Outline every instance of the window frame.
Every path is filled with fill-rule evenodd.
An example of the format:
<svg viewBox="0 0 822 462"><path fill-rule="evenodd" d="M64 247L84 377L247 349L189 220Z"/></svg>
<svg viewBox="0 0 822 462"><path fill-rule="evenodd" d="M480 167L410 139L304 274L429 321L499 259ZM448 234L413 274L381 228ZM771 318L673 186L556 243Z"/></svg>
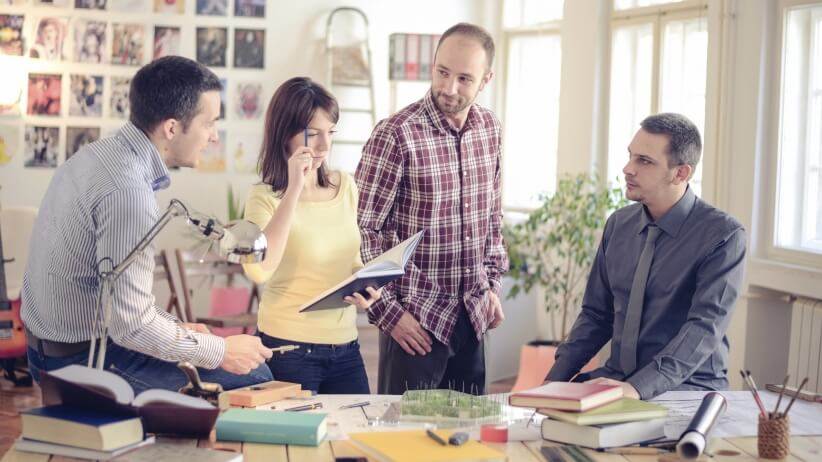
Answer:
<svg viewBox="0 0 822 462"><path fill-rule="evenodd" d="M499 61L501 68L499 74L499 80L501 89L498 101L502 120L507 120L508 79L509 80L508 72L510 61L510 53L511 39L516 37L539 36L557 36L560 41L560 50L562 50L562 35L561 31L562 19L553 20L531 25L505 28L503 15L506 1L502 0L499 4L499 14L503 47ZM500 179L501 185L502 207L504 212L518 214L528 214L538 207L516 206L506 205L505 194L506 190L504 179ZM504 141L506 137L506 129L503 123L503 141L502 165L504 169L507 160L504 148ZM560 95L562 90L560 83Z"/></svg>
<svg viewBox="0 0 822 462"><path fill-rule="evenodd" d="M773 84L770 90L770 103L772 108L773 120L769 122L770 128L770 138L766 145L774 155L768 156L762 164L765 168L764 171L769 172L764 179L767 184L762 202L767 213L759 226L765 237L762 252L766 261L815 268L822 268L822 252L778 246L776 240L776 225L779 218L779 189L781 161L781 150L783 97L782 84L785 79L784 52L786 44L785 31L789 10L799 7L813 6L822 7L822 0L779 0L776 6L775 36L779 40L773 40L772 54L774 61L770 77ZM807 162L807 157L802 157L802 163ZM809 54L814 52L810 49Z"/></svg>
<svg viewBox="0 0 822 462"><path fill-rule="evenodd" d="M613 0L609 0L611 7L611 17L609 23L607 65L602 68L607 74L603 82L607 96L603 100L603 129L604 141L596 170L603 179L608 176L610 157L609 146L610 142L611 72L614 30L619 27L643 24L650 24L653 32L651 90L651 105L649 114L657 113L661 98L661 77L662 43L664 27L667 22L704 18L708 28L708 48L707 53L704 126L702 136L703 151L700 163L702 167L702 197L711 202L715 195L718 163L717 149L714 138L716 131L713 125L717 122L718 108L713 96L719 82L718 75L721 70L712 68L714 60L712 44L718 42L713 36L708 0L685 0L673 3L615 10Z"/></svg>

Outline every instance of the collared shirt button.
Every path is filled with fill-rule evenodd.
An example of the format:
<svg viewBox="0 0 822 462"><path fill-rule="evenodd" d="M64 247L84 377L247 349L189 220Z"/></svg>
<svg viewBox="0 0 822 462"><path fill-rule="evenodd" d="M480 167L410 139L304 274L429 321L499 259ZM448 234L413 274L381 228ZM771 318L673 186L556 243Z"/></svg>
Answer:
<svg viewBox="0 0 822 462"><path fill-rule="evenodd" d="M470 270L471 272L470 268L467 268L464 270L465 274L470 274Z"/></svg>
<svg viewBox="0 0 822 462"><path fill-rule="evenodd" d="M465 240L468 241L470 241L470 236L465 236Z"/></svg>
<svg viewBox="0 0 822 462"><path fill-rule="evenodd" d="M467 208L469 208L469 203L465 202L467 203L464 203L464 207Z"/></svg>

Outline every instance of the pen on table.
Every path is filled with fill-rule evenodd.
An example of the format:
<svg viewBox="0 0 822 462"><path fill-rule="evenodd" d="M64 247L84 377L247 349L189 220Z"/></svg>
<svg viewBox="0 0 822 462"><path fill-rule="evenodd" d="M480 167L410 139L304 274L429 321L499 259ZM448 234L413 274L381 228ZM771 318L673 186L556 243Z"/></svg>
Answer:
<svg viewBox="0 0 822 462"><path fill-rule="evenodd" d="M274 348L270 348L271 352L274 353L278 353L282 354L286 352L295 350L301 348L297 345L285 345L283 346Z"/></svg>
<svg viewBox="0 0 822 462"><path fill-rule="evenodd" d="M625 455L654 455L666 453L671 452L660 448L644 447L615 447L613 448L601 448L595 449L599 452L618 454Z"/></svg>
<svg viewBox="0 0 822 462"><path fill-rule="evenodd" d="M368 400L364 402L357 403L345 405L339 407L339 410L348 409L359 407L367 406L371 404Z"/></svg>
<svg viewBox="0 0 822 462"><path fill-rule="evenodd" d="M441 445L446 446L448 445L448 443L438 435L430 429L426 429L426 433L429 437L437 442Z"/></svg>
<svg viewBox="0 0 822 462"><path fill-rule="evenodd" d="M285 409L285 411L290 411L294 412L310 410L317 409L319 409L323 407L321 402L315 402L317 403L312 403L308 404Z"/></svg>

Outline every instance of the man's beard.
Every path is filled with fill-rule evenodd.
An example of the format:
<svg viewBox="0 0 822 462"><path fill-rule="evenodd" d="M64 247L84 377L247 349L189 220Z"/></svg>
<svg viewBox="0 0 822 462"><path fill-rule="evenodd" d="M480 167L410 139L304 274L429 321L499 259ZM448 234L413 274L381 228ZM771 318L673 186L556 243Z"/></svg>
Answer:
<svg viewBox="0 0 822 462"><path fill-rule="evenodd" d="M473 103L474 99L469 100L458 95L451 98L445 98L442 92L434 92L436 106L437 106L439 110L448 115L458 114L467 108ZM457 102L455 105L445 105L439 100L442 98Z"/></svg>

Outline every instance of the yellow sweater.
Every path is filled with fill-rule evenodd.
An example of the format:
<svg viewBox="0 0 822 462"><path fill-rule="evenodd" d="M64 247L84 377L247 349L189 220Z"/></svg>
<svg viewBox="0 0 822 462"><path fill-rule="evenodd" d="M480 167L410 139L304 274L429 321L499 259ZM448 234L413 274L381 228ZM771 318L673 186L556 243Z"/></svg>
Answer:
<svg viewBox="0 0 822 462"><path fill-rule="evenodd" d="M360 235L357 223L357 190L353 178L341 172L339 190L332 200L321 202L298 202L282 260L275 271L264 271L259 264L244 265L245 272L255 283L266 283L261 298L258 320L259 330L270 336L306 343L339 344L357 339L356 310L353 306L336 309L299 313L299 307L350 275L362 266L360 255ZM269 185L260 184L253 187L246 202L245 218L263 228L267 225L281 201L271 190Z"/></svg>

